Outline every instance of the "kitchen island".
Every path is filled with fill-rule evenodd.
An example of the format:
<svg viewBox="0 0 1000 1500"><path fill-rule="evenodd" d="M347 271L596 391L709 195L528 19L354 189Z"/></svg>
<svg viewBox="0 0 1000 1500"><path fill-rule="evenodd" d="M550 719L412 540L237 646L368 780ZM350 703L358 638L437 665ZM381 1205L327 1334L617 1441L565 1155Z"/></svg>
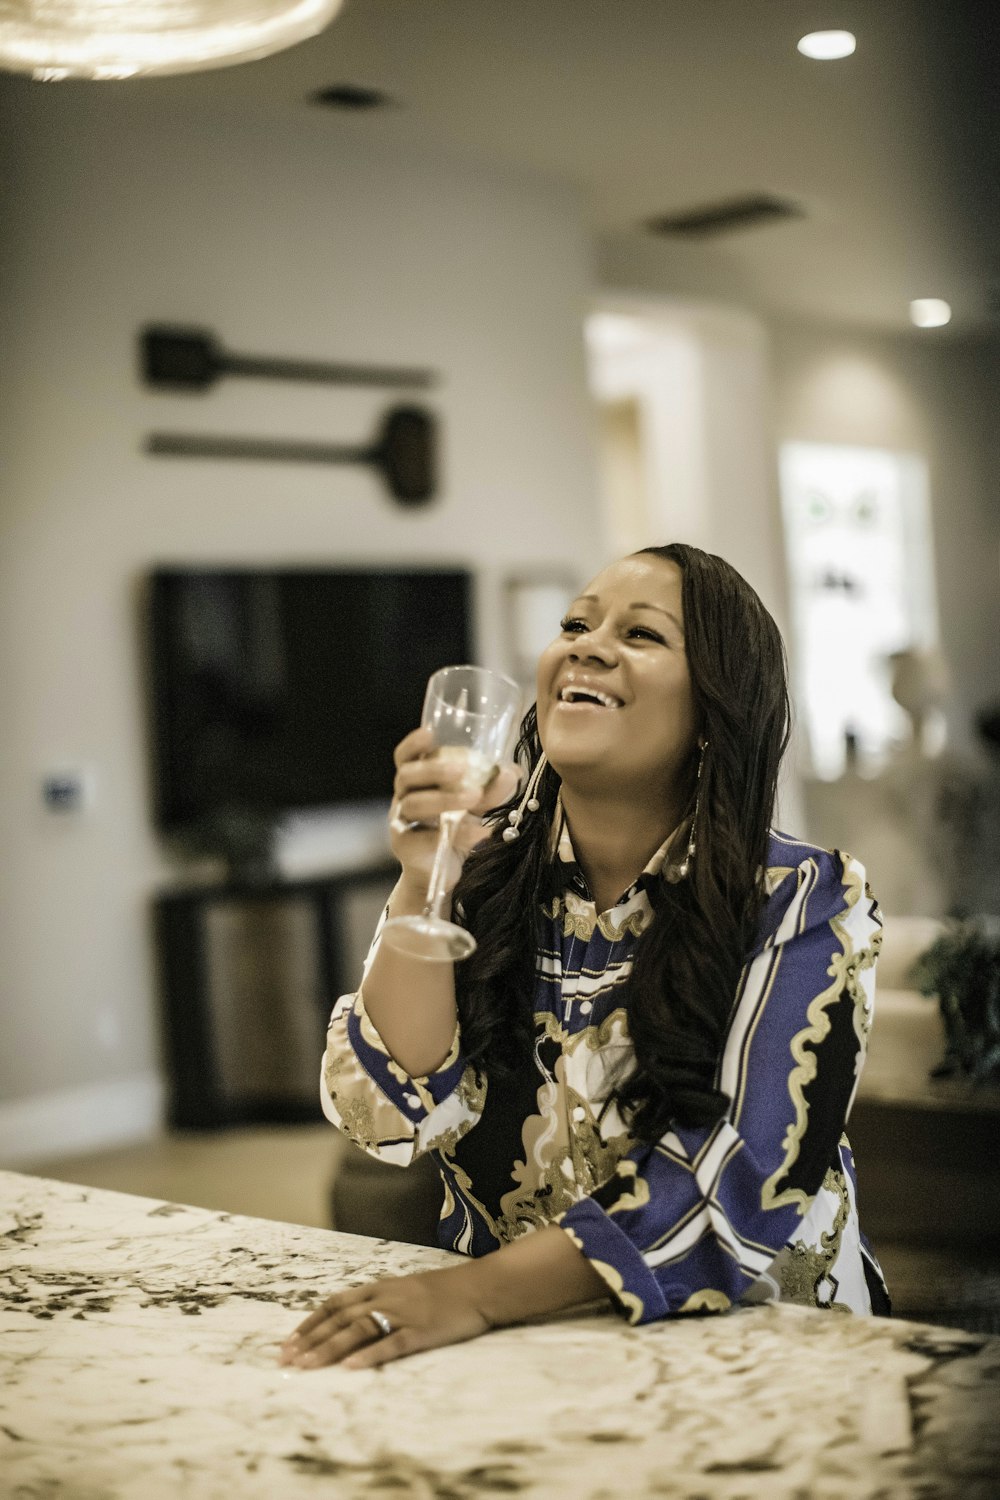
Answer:
<svg viewBox="0 0 1000 1500"><path fill-rule="evenodd" d="M850 1500L916 1496L995 1500L1000 1482L1000 1338L792 1307L763 1307L632 1328L606 1310L507 1329L367 1372L281 1370L276 1345L323 1295L366 1280L450 1263L443 1251L240 1217L10 1173L0 1175L0 1496L76 1500L287 1500L322 1494L350 1500L395 1495L423 1500L476 1500L513 1493L530 1499L669 1496L682 1500Z"/></svg>

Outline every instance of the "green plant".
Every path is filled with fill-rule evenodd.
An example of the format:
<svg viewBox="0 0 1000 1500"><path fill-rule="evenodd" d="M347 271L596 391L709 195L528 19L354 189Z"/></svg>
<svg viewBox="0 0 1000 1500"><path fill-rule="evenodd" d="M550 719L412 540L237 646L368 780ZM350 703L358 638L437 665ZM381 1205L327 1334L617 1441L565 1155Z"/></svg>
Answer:
<svg viewBox="0 0 1000 1500"><path fill-rule="evenodd" d="M955 922L915 961L909 979L925 996L937 996L946 1032L946 1051L942 1063L932 1071L933 1078L964 1074L976 1083L1000 1082L1000 937L983 922L969 921Z"/></svg>

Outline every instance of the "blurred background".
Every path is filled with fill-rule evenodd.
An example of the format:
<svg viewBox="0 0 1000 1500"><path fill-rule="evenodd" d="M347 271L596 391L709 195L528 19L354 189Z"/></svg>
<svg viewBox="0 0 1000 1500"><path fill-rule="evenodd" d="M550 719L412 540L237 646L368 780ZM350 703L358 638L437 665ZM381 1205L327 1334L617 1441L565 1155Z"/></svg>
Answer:
<svg viewBox="0 0 1000 1500"><path fill-rule="evenodd" d="M878 1026L850 1132L859 1160L862 1212L903 1310L975 1327L998 1326L1000 1239L997 1136L1000 876L1000 274L996 259L1000 144L992 77L1000 28L994 4L913 0L349 0L323 32L261 60L207 71L102 81L2 73L0 764L0 1164L16 1169L309 1224L337 1224L360 1227L335 1185L351 1173L333 1129L318 1121L317 1066L330 1002L351 987L392 875L384 829L391 743L416 717L427 671L465 654L524 681L575 589L612 555L678 539L720 552L747 576L784 629L796 693L796 735L781 794L781 826L861 856L887 916ZM855 50L822 60L798 49L802 37L847 29ZM946 932L959 947L926 970L921 995L911 964ZM364 1181L359 1200L396 1191ZM935 995L954 996L947 1030Z"/></svg>

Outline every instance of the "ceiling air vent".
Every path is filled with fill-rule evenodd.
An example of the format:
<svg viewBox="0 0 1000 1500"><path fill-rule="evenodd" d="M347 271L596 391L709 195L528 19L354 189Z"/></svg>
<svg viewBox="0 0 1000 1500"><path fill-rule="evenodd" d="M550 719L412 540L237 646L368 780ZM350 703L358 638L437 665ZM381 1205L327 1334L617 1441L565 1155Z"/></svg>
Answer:
<svg viewBox="0 0 1000 1500"><path fill-rule="evenodd" d="M744 197L728 200L658 217L647 221L645 227L654 234L693 237L706 237L754 227L787 219L803 217L805 211L798 203L766 194L752 194Z"/></svg>
<svg viewBox="0 0 1000 1500"><path fill-rule="evenodd" d="M392 105L394 101L382 91L370 87L348 84L338 84L316 92L311 97L311 103L335 109L358 112L384 108Z"/></svg>

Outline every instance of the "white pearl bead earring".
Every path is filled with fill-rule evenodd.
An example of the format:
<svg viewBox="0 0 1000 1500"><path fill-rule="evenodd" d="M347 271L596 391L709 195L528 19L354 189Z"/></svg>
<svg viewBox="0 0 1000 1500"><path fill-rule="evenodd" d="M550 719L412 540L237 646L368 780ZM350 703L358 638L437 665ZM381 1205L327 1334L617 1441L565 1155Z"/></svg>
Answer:
<svg viewBox="0 0 1000 1500"><path fill-rule="evenodd" d="M547 759L543 751L530 776L519 804L520 805L507 814L509 826L502 833L503 841L514 842L520 835L520 826L526 812L533 813L538 811L540 805L536 794L542 774L547 764Z"/></svg>

